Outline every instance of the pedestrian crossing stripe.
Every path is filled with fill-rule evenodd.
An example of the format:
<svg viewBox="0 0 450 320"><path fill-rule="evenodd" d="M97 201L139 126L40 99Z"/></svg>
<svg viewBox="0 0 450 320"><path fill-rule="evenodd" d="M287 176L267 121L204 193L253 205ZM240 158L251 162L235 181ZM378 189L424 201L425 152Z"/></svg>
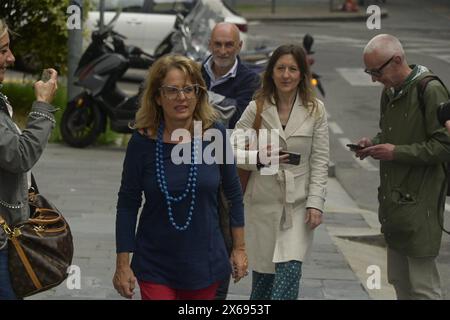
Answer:
<svg viewBox="0 0 450 320"><path fill-rule="evenodd" d="M364 72L364 69L360 68L336 68L337 72L348 82L353 86L372 86L377 87L381 86L381 84L377 82L373 82L370 76Z"/></svg>

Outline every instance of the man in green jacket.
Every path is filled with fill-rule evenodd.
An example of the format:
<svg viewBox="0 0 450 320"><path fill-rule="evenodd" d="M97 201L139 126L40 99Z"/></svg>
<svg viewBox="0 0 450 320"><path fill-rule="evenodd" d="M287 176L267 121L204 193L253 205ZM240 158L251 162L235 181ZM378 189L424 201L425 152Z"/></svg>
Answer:
<svg viewBox="0 0 450 320"><path fill-rule="evenodd" d="M369 74L374 82L378 81L384 85L380 103L381 113L379 124L381 130L373 139L363 138L357 143L365 148L355 152L361 160L369 156L380 161L379 218L387 246L388 281L394 286L398 299L441 299L442 295L439 275L435 259L439 253L442 234L441 228L447 187L445 162L450 161L450 140L447 132L439 123L436 116L437 109L440 103L448 100L446 89L437 81L432 81L428 84L424 93L425 107L421 109L418 99L418 84L420 79L432 73L425 67L418 65L408 65L402 46L398 39L390 35L380 34L370 40L364 50L365 72Z"/></svg>

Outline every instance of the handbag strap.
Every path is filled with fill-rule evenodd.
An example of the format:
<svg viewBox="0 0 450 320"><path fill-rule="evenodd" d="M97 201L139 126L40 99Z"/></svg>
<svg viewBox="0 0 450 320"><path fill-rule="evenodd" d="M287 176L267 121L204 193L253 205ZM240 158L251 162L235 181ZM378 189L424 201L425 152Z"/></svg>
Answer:
<svg viewBox="0 0 450 320"><path fill-rule="evenodd" d="M28 219L29 222L34 223L41 225L55 224L56 223L63 220L61 214L52 209L44 208L36 208L35 214L37 218L32 218ZM43 219L39 218L42 217L41 213L50 213L55 217Z"/></svg>
<svg viewBox="0 0 450 320"><path fill-rule="evenodd" d="M16 237L11 237L10 239L15 248L18 255L25 268L28 275L32 281L36 289L40 289L43 287L32 267L24 251Z"/></svg>
<svg viewBox="0 0 450 320"><path fill-rule="evenodd" d="M258 135L262 122L262 115L263 103L262 103L257 100L256 103L256 112L254 121L253 125L253 129L256 130L256 131Z"/></svg>
<svg viewBox="0 0 450 320"><path fill-rule="evenodd" d="M13 245L28 275L32 281L37 290L43 287L32 267L26 255L17 238L20 234L16 234L16 230L11 230L5 220L0 216L0 225L4 230L10 241Z"/></svg>
<svg viewBox="0 0 450 320"><path fill-rule="evenodd" d="M39 193L39 189L38 189L36 181L34 176L32 172L31 175L31 187L37 195Z"/></svg>
<svg viewBox="0 0 450 320"><path fill-rule="evenodd" d="M8 237L11 232L11 230L8 225L4 218L0 215L0 226Z"/></svg>

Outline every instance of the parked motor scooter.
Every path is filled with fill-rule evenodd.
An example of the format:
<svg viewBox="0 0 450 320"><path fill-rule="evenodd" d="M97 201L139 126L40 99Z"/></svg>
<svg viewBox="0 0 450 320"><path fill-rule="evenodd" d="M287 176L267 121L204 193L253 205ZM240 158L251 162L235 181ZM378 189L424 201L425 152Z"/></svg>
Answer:
<svg viewBox="0 0 450 320"><path fill-rule="evenodd" d="M314 51L312 51L312 47L314 40L314 39L310 34L306 34L303 39L303 46L307 54L308 62L311 67L314 63L315 61L312 56L314 53ZM311 83L313 87L317 87L317 88L323 97L325 97L325 91L322 84L320 80L321 76L320 76L316 73L311 71L311 77L312 75Z"/></svg>
<svg viewBox="0 0 450 320"><path fill-rule="evenodd" d="M126 46L123 41L125 37L112 30L112 26L115 21L114 19L102 30L92 32L92 41L82 56L75 74L76 79L75 84L84 89L81 93L69 101L63 114L60 127L62 138L70 146L82 148L94 143L100 133L106 131L108 117L111 130L121 133L130 133L129 123L133 120L138 107L138 94L130 97L117 87L117 83L130 66L148 67L156 60L153 56L144 52L138 47ZM112 45L107 41L112 39Z"/></svg>
<svg viewBox="0 0 450 320"><path fill-rule="evenodd" d="M131 133L130 123L135 119L135 114L138 108L140 90L136 95L129 97L117 87L117 83L129 68L148 69L157 58L171 52L183 54L195 60L195 52L189 38L189 27L184 20L184 16L180 13L176 18L172 32L159 44L153 55L147 54L137 47L126 46L124 42L126 38L113 30L113 26L119 14L114 17L102 31L93 31L92 36L92 41L82 56L75 74L76 80L75 84L83 88L83 92L68 102L62 118L60 128L63 139L69 145L82 148L94 143L100 133L106 131L108 117L111 130L120 133ZM184 51L180 52L175 49L179 43L183 43ZM195 10L200 10L202 6L198 5Z"/></svg>

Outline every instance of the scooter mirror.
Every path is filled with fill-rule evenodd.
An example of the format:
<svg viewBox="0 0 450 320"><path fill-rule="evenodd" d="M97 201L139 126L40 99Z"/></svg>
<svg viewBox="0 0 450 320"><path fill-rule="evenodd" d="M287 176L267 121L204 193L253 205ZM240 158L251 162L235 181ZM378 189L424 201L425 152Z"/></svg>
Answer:
<svg viewBox="0 0 450 320"><path fill-rule="evenodd" d="M304 48L308 54L312 54L313 52L311 50L314 40L312 36L310 34L306 34L303 39L303 46Z"/></svg>
<svg viewBox="0 0 450 320"><path fill-rule="evenodd" d="M126 40L127 38L127 37L111 29L111 33L115 36L121 39Z"/></svg>
<svg viewBox="0 0 450 320"><path fill-rule="evenodd" d="M107 25L104 26L104 30L100 30L100 31L102 34L105 33L110 32L113 28L114 25L121 13L122 9L119 7L116 12L113 18L109 21Z"/></svg>
<svg viewBox="0 0 450 320"><path fill-rule="evenodd" d="M184 20L184 16L180 13L179 12L176 16L175 25L176 27L182 24Z"/></svg>

